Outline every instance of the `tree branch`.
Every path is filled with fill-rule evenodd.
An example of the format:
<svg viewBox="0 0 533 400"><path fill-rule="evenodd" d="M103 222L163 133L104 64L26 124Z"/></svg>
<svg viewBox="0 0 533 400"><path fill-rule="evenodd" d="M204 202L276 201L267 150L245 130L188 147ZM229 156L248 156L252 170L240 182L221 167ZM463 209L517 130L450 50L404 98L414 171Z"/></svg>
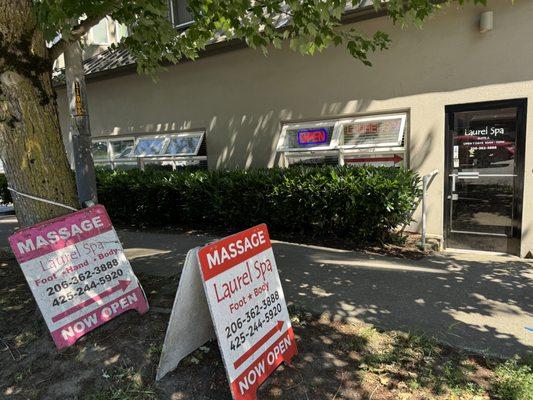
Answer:
<svg viewBox="0 0 533 400"><path fill-rule="evenodd" d="M70 44L80 39L84 35L89 32L92 27L98 24L100 20L106 16L105 12L104 14L91 17L84 20L79 24L73 27L70 32L68 39L63 38L49 48L49 56L52 61L56 60L65 50Z"/></svg>

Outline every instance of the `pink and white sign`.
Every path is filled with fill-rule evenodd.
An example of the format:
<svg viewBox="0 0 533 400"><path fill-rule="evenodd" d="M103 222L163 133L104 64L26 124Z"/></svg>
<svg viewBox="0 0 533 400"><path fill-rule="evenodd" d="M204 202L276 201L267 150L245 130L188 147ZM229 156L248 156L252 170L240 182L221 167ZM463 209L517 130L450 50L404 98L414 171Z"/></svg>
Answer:
<svg viewBox="0 0 533 400"><path fill-rule="evenodd" d="M136 310L141 314L148 312L148 303L144 293L126 258L121 244L104 207L100 204L92 207L20 230L9 238L10 245L20 265L58 349L72 345L82 336L115 317L129 310Z"/></svg>

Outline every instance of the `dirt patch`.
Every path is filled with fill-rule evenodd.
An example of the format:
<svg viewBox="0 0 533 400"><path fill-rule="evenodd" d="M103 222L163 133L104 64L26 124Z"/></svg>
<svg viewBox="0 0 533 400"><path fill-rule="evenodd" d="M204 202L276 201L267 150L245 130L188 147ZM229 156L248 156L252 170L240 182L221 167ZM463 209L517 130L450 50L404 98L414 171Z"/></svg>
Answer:
<svg viewBox="0 0 533 400"><path fill-rule="evenodd" d="M0 397L8 399L57 399L61 398L98 400L159 399L200 399L222 400L231 398L217 343L207 343L181 363L177 370L157 384L154 378L169 315L151 311L142 317L130 311L87 335L70 348L57 352L19 268L13 261L0 263ZM494 363L441 346L431 339L399 332L380 332L367 325L351 325L315 318L300 310L291 310L299 352L291 366L281 366L261 388L258 397L264 399L487 399L494 378ZM159 278L140 275L140 279L152 306L171 307L179 278Z"/></svg>

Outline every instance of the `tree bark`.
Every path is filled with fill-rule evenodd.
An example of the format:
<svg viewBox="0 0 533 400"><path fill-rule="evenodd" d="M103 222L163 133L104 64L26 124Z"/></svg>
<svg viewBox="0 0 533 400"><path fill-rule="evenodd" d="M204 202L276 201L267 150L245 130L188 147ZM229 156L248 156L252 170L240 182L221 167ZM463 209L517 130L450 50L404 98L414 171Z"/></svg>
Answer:
<svg viewBox="0 0 533 400"><path fill-rule="evenodd" d="M8 184L17 191L77 208L79 207L74 176L69 166L61 135L57 106L51 78L52 65L43 36L37 26L31 0L0 0L0 158L2 159ZM20 225L27 226L48 219L70 213L68 209L27 198L13 193L14 206Z"/></svg>

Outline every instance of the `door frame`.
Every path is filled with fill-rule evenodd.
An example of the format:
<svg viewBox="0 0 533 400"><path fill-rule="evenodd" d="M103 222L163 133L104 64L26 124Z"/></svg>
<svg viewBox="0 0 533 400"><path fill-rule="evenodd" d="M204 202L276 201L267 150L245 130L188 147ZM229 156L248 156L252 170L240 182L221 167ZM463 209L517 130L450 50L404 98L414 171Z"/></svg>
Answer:
<svg viewBox="0 0 533 400"><path fill-rule="evenodd" d="M443 244L446 249L451 219L450 210L451 210L450 183L449 176L453 169L451 164L453 151L452 146L452 136L450 133L450 124L453 113L461 111L471 111L493 109L508 107L517 107L517 122L515 162L515 169L516 173L515 182L515 194L513 198L513 227L514 235L511 239L517 242L515 246L510 245L511 240L508 240L507 251L511 254L520 255L522 228L523 195L524 183L524 169L526 136L527 110L527 98L512 99L448 105L445 106L445 115L444 178L444 197L443 240Z"/></svg>

